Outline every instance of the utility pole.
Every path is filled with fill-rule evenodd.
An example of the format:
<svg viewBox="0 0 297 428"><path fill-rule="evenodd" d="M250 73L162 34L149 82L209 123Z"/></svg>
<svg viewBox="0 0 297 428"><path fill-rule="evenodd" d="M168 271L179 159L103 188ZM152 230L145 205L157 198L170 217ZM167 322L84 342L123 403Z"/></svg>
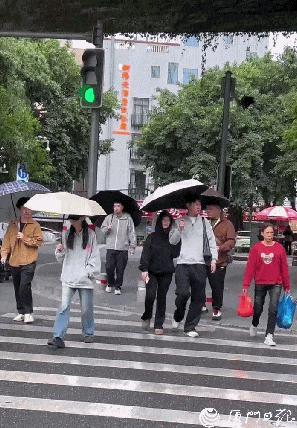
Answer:
<svg viewBox="0 0 297 428"><path fill-rule="evenodd" d="M220 158L218 176L218 181L217 188L220 193L224 194L226 171L227 146L228 140L229 117L230 107L230 101L234 93L235 87L235 80L232 76L231 72L227 71L223 79L224 91L224 106L223 119L222 134L221 143Z"/></svg>
<svg viewBox="0 0 297 428"><path fill-rule="evenodd" d="M88 197L92 196L96 193L97 189L97 175L98 163L99 141L99 120L100 114L98 108L91 108L91 130L89 150L88 165ZM96 48L103 48L103 28L102 23L98 22L94 29L93 36L93 43Z"/></svg>

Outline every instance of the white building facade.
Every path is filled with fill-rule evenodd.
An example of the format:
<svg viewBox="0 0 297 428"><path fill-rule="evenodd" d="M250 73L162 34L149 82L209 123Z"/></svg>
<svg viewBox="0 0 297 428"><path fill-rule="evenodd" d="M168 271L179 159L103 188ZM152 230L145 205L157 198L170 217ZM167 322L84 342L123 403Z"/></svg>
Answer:
<svg viewBox="0 0 297 428"><path fill-rule="evenodd" d="M203 42L194 37L186 39L179 38L169 39L154 37L146 38L136 35L134 39L128 39L120 35L104 40L105 60L104 90L114 89L117 93L121 108L119 120L109 120L103 129L100 139L113 139L113 150L108 156L100 156L98 163L98 179L97 190L116 189L124 190L137 199L143 199L152 187L149 175L139 161L136 152L131 146L131 142L141 134L141 128L148 120L150 110L153 104L157 89L167 89L175 93L179 90L181 84L187 84L192 77L199 78L203 70L215 67L223 67L226 63L233 64L239 64L254 56L263 57L268 50L268 38L259 38L255 36L245 36L221 35L212 44L217 46L214 50L210 47L203 51ZM75 42L72 44L78 57L83 53L76 49Z"/></svg>

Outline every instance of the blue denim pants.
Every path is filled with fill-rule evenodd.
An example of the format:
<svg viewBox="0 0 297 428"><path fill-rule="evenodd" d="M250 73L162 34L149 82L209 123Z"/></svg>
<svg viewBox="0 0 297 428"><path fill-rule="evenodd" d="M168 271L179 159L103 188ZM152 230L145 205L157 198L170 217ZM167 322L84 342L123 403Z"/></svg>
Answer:
<svg viewBox="0 0 297 428"><path fill-rule="evenodd" d="M81 305L81 310L82 332L84 336L93 336L94 334L95 323L94 323L93 300L93 289L85 288L73 288L66 286L68 285L63 284L62 289L62 301L61 306L58 311L56 317L54 328L54 337L59 337L63 339L66 333L69 324L70 312L71 301L76 291L78 291Z"/></svg>

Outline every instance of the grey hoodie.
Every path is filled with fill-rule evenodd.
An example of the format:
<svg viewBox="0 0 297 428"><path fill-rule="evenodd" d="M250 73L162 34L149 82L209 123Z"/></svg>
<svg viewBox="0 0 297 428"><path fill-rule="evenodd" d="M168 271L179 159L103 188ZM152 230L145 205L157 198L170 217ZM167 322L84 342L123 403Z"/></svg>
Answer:
<svg viewBox="0 0 297 428"><path fill-rule="evenodd" d="M181 249L179 258L177 260L177 264L205 264L203 253L203 228L202 217L199 216L195 218L186 216L184 217L185 225L184 229L181 233L177 227L173 228L170 233L169 238L170 244L176 245L181 239ZM206 231L212 256L212 261L217 261L218 255L215 238L212 228L208 220L206 218L205 221Z"/></svg>
<svg viewBox="0 0 297 428"><path fill-rule="evenodd" d="M108 215L104 220L101 227L102 231L106 237L106 248L113 250L121 250L119 251L127 250L130 248L134 249L136 246L136 237L134 225L132 218L129 213L124 213L120 218L113 214ZM112 226L111 230L107 230L109 225L113 225Z"/></svg>
<svg viewBox="0 0 297 428"><path fill-rule="evenodd" d="M89 240L86 248L82 249L82 232L75 236L74 240L73 249L68 249L66 245L67 236L69 232L68 231L63 235L62 242L65 249L61 252L55 251L55 255L58 262L63 263L61 278L61 283L74 288L94 288L95 276L99 274L101 270L101 263L99 249L96 242L96 236L94 232L89 229Z"/></svg>

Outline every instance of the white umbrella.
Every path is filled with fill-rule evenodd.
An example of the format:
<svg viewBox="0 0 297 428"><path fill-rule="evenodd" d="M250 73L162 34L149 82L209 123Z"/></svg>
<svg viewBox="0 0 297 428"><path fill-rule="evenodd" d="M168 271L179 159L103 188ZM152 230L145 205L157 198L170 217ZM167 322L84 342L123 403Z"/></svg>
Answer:
<svg viewBox="0 0 297 428"><path fill-rule="evenodd" d="M75 215L93 217L91 216L105 215L106 213L100 205L96 202L80 196L66 192L55 192L57 193L41 194L37 194L32 197L24 206L34 211L52 213L64 215Z"/></svg>
<svg viewBox="0 0 297 428"><path fill-rule="evenodd" d="M156 211L164 209L175 208L185 208L187 194L195 194L198 198L200 194L206 190L208 186L207 186L195 179L191 179L172 183L164 186L159 187L150 195L145 198L141 207L145 211Z"/></svg>

